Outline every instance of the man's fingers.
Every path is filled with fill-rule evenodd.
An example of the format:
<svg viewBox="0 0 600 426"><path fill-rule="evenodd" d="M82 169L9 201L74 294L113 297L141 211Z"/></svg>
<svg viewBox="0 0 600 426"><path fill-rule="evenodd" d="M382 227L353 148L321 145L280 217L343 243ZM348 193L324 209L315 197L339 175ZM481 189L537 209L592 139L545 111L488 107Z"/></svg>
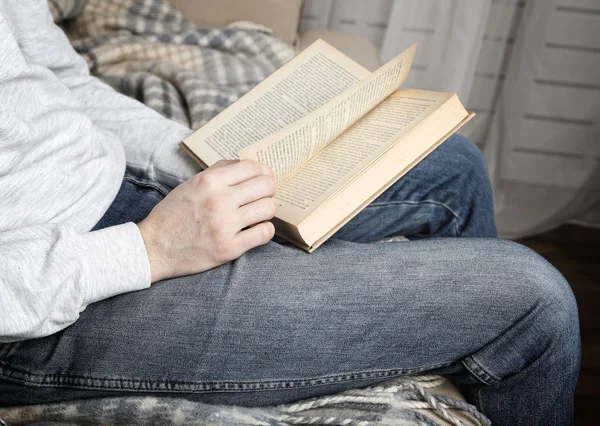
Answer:
<svg viewBox="0 0 600 426"><path fill-rule="evenodd" d="M275 194L276 188L275 180L272 176L264 175L260 175L240 183L232 187L234 201L239 207L263 198L271 197Z"/></svg>
<svg viewBox="0 0 600 426"><path fill-rule="evenodd" d="M238 233L234 238L234 244L241 249L243 253L255 247L265 244L273 238L275 231L274 225L270 222L262 222Z"/></svg>
<svg viewBox="0 0 600 426"><path fill-rule="evenodd" d="M218 175L219 181L227 185L232 186L261 175L273 175L273 173L269 166L252 160L242 160L220 166L214 170Z"/></svg>
<svg viewBox="0 0 600 426"><path fill-rule="evenodd" d="M272 219L274 217L276 210L276 202L271 198L264 198L239 207L238 211L240 220L240 229L265 221Z"/></svg>

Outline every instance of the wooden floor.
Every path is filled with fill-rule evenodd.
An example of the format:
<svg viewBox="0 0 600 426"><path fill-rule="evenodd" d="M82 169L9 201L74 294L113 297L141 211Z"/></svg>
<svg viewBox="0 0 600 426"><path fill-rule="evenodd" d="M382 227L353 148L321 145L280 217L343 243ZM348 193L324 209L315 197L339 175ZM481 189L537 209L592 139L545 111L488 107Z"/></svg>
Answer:
<svg viewBox="0 0 600 426"><path fill-rule="evenodd" d="M570 284L576 297L579 309L582 346L582 367L577 387L575 403L576 426L600 426L600 230L567 225L546 233L518 241L542 255L564 275Z"/></svg>

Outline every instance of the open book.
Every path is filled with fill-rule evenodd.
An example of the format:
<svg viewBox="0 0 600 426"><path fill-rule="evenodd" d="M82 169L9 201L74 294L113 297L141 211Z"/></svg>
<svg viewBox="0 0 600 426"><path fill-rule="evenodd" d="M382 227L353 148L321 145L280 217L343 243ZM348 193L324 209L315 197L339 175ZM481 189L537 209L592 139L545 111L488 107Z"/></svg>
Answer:
<svg viewBox="0 0 600 426"><path fill-rule="evenodd" d="M277 181L275 226L277 234L311 253L340 228L475 115L465 110L456 94L407 89L397 90L407 77L416 47L411 47L372 73L322 40L319 39L181 143L182 147L205 168L222 159L253 159L266 163L273 169Z"/></svg>

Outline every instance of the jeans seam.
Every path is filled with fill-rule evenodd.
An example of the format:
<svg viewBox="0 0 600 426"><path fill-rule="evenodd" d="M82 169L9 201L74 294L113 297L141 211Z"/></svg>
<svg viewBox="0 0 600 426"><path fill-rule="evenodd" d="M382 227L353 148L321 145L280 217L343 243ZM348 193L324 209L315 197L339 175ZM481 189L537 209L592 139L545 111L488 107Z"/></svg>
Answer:
<svg viewBox="0 0 600 426"><path fill-rule="evenodd" d="M333 384L373 379L385 379L405 375L424 372L430 370L447 366L452 363L438 364L416 368L377 370L368 370L364 371L306 378L267 380L234 381L230 380L201 381L153 380L81 376L66 374L46 374L20 371L1 363L0 368L0 378L26 386L41 387L58 387L62 386L92 390L100 390L177 393L208 393L265 391L272 390L306 388L324 386ZM105 382L113 382L109 385Z"/></svg>
<svg viewBox="0 0 600 426"><path fill-rule="evenodd" d="M154 189L160 193L165 198L169 192L165 187L157 182L149 180L143 179L138 178L131 175L125 175L123 179L124 180L139 186L143 186L148 187Z"/></svg>
<svg viewBox="0 0 600 426"><path fill-rule="evenodd" d="M469 372L476 378L481 382L487 385L491 385L501 380L490 373L484 368L480 362L479 362L471 355L464 359L462 363Z"/></svg>
<svg viewBox="0 0 600 426"><path fill-rule="evenodd" d="M438 201L432 200L422 200L418 201L408 200L401 200L397 201L374 202L367 206L366 209L374 207L384 207L402 204L416 205L421 204L431 204L439 206L447 210L453 217L455 228L456 235L459 236L460 234L460 218L458 214L450 207L444 203Z"/></svg>

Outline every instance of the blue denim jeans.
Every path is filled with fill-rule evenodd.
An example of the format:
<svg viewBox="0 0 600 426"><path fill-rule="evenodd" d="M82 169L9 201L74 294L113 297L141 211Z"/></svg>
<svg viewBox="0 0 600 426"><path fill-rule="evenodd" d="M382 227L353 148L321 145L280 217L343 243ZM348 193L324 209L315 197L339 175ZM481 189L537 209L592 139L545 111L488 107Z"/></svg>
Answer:
<svg viewBox="0 0 600 426"><path fill-rule="evenodd" d="M339 231L334 238L310 255L288 245L272 242L218 268L200 274L160 282L143 291L125 294L90 305L73 326L48 337L0 346L0 405L28 404L100 396L139 395L166 395L222 404L256 405L275 404L367 385L400 375L427 372L446 374L459 384L470 400L497 425L568 425L573 423L573 396L581 359L577 308L571 289L562 276L540 256L522 246L495 238L491 192L483 159L478 150L462 137L454 136ZM167 191L160 184L127 177L117 198L97 228L143 219ZM413 241L384 244L367 244L400 233Z"/></svg>

